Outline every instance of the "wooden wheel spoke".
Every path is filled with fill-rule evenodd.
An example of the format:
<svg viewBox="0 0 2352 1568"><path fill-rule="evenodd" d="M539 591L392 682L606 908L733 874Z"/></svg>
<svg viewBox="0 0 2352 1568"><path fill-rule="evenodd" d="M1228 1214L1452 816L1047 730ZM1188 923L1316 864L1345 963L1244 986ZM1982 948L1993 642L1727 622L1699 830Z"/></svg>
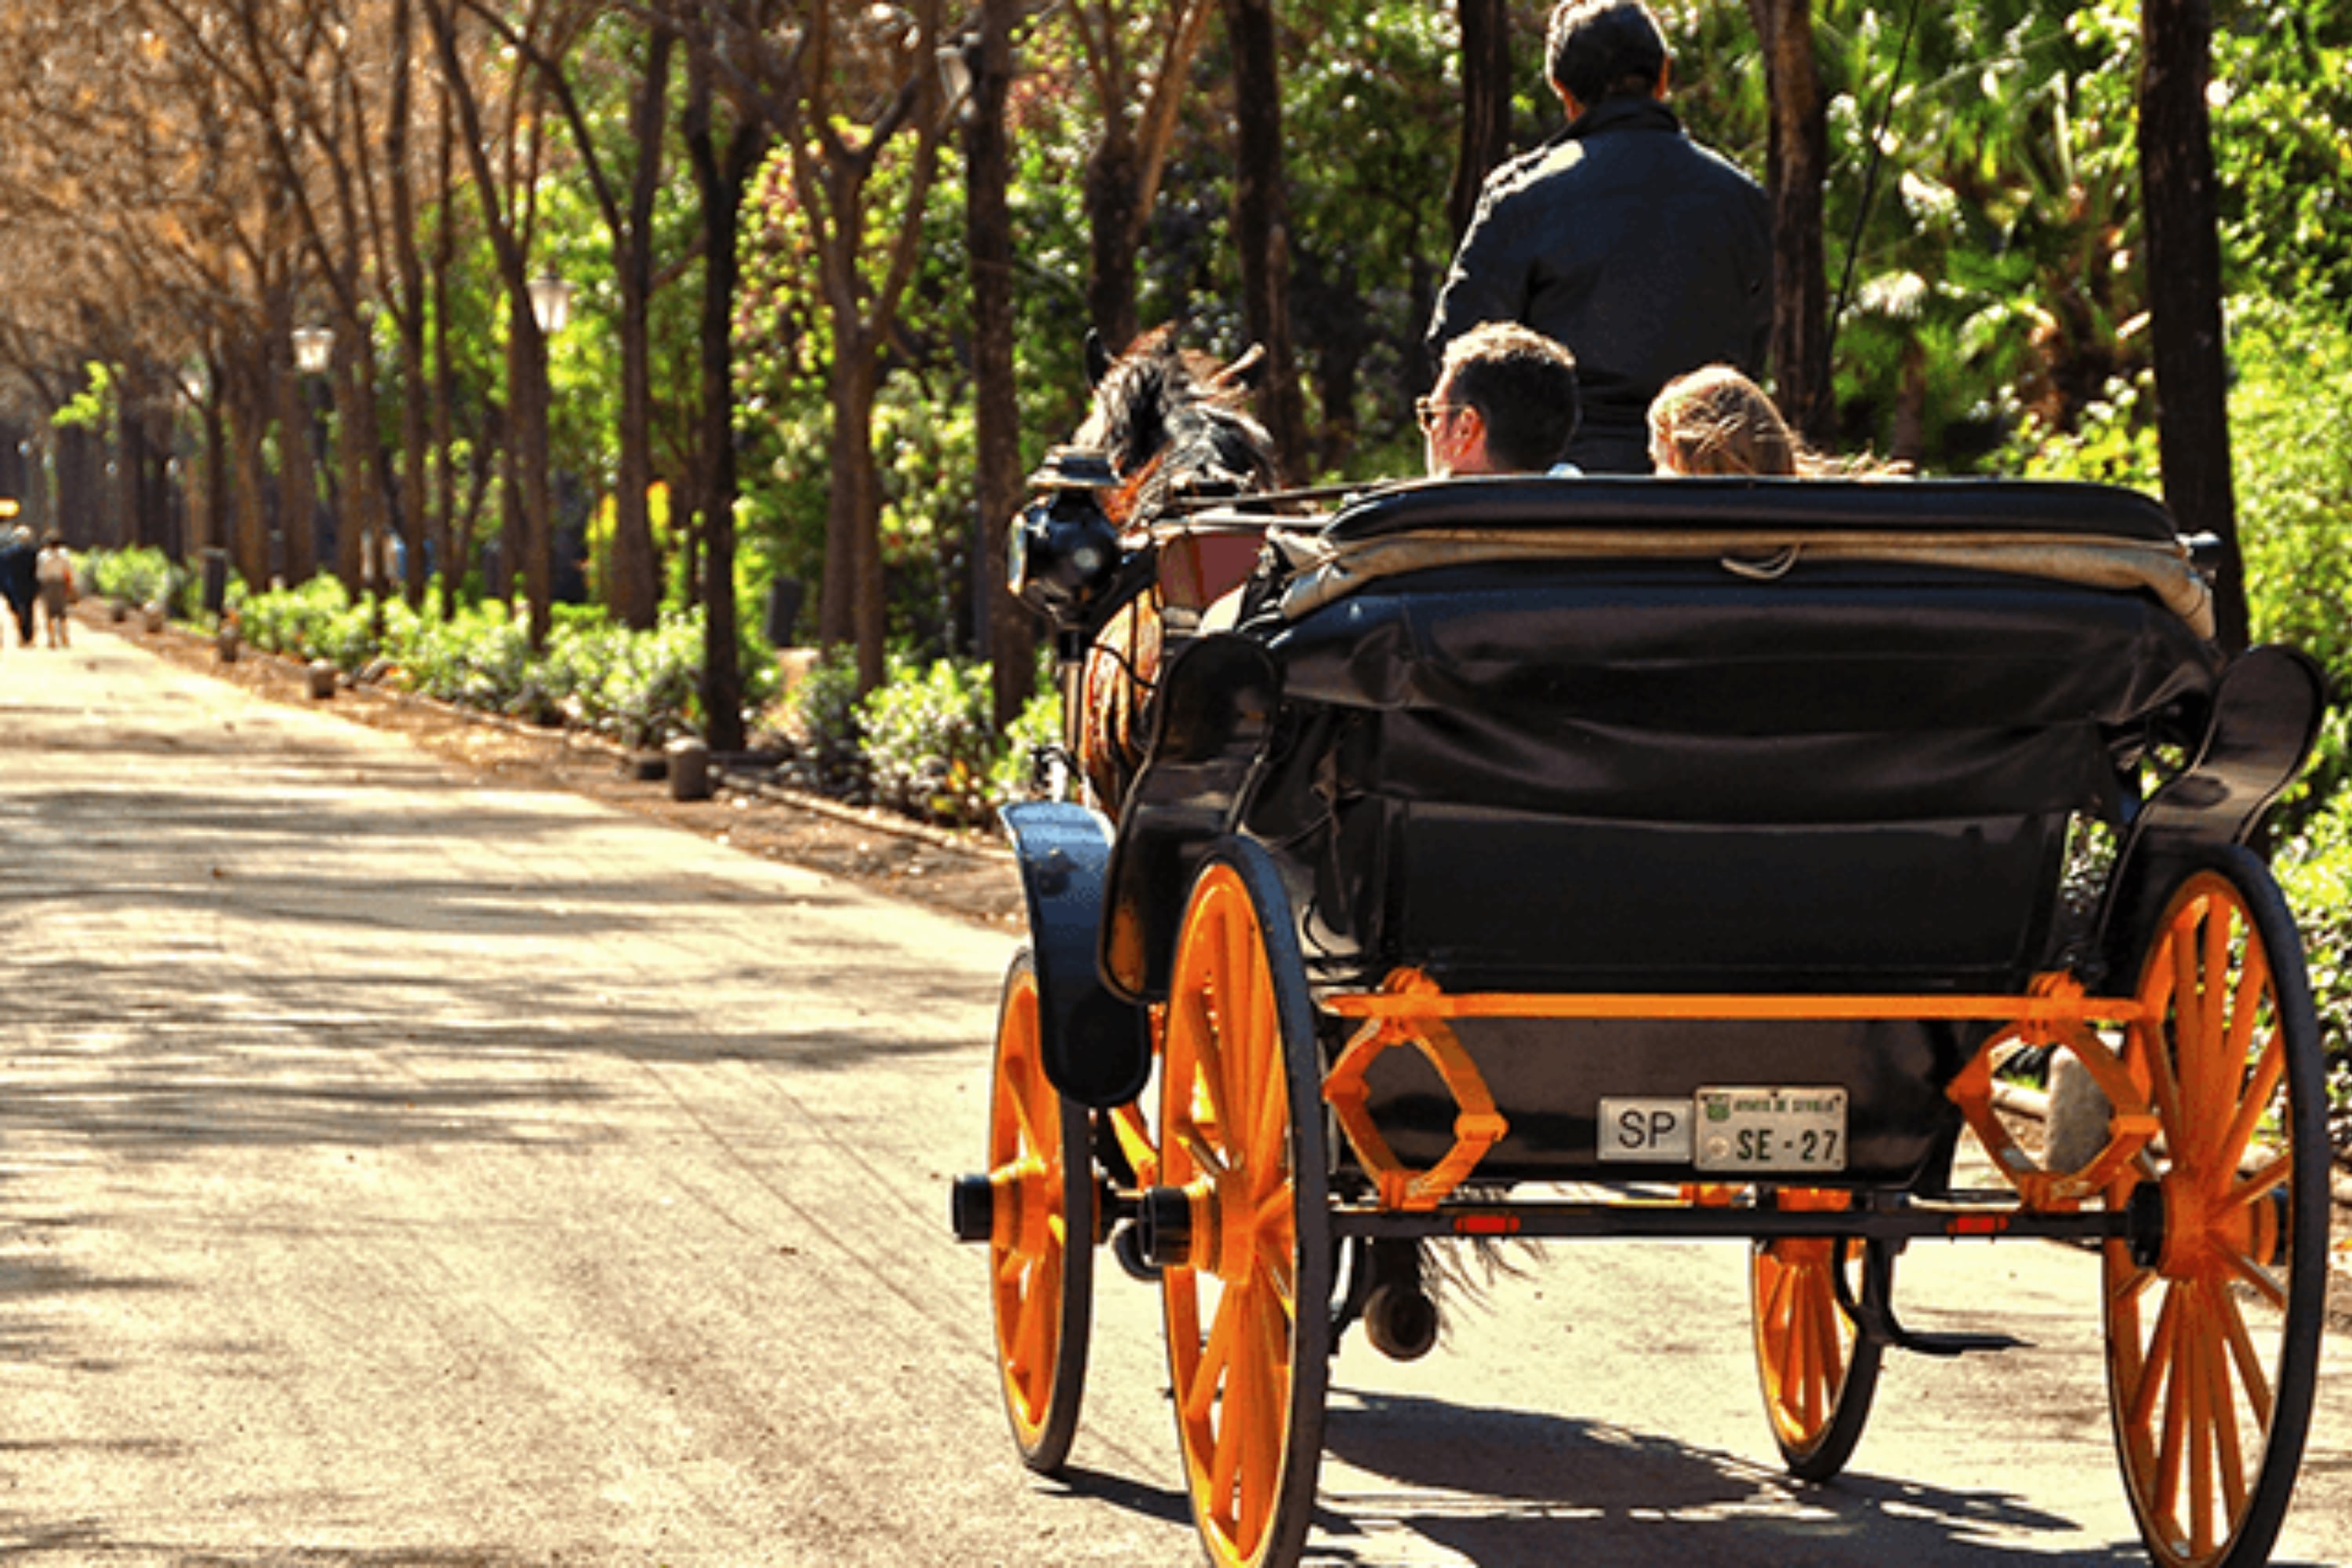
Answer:
<svg viewBox="0 0 2352 1568"><path fill-rule="evenodd" d="M2234 1171L2242 1160L2253 1136L2279 1086L2286 1064L2283 1032L2273 1029L2265 1042L2238 1104L2237 1111L2212 1154L2212 1169L2222 1172Z"/></svg>
<svg viewBox="0 0 2352 1568"><path fill-rule="evenodd" d="M1239 1332L1237 1292L1229 1290L1221 1296L1207 1340L1200 1352L1189 1389L1184 1391L1184 1414L1193 1421L1207 1421L1216 1409L1222 1385L1229 1379Z"/></svg>
<svg viewBox="0 0 2352 1568"><path fill-rule="evenodd" d="M1202 1173L1214 1177L1229 1175L1229 1168L1223 1150L1209 1142L1198 1126L1190 1122L1181 1122L1171 1129L1171 1142L1186 1152Z"/></svg>
<svg viewBox="0 0 2352 1568"><path fill-rule="evenodd" d="M1024 1147L1049 1164L1059 1155L1058 1103L1046 1100L1055 1092L1026 1055L1016 1064L1022 1070L1009 1074L1010 1097L1020 1138Z"/></svg>
<svg viewBox="0 0 2352 1568"><path fill-rule="evenodd" d="M2165 1355L2150 1357L2149 1377L2161 1379L2164 1410L2158 1454L2154 1512L2178 1531L2187 1419L2188 1379L2183 1375L2181 1344L2187 1331L2178 1331L2167 1340ZM2190 1313L2185 1290L2174 1290L2168 1301L2168 1309L2174 1309L2175 1325Z"/></svg>
<svg viewBox="0 0 2352 1568"><path fill-rule="evenodd" d="M1253 962L1244 945L1250 934L1234 890L1221 885L1212 890L1208 927L1201 942L1208 970L1205 987L1214 1005L1216 1051L1213 1064L1203 1059L1203 1073L1218 1110L1218 1123L1232 1137L1231 1111L1247 1102L1248 1056L1255 1044L1245 981Z"/></svg>
<svg viewBox="0 0 2352 1568"><path fill-rule="evenodd" d="M1253 1392L1242 1473L1241 1520L1244 1537L1238 1542L1245 1552L1252 1550L1271 1510L1281 1461L1281 1430L1287 1384L1287 1349L1276 1310L1255 1291L1255 1302Z"/></svg>
<svg viewBox="0 0 2352 1568"><path fill-rule="evenodd" d="M1005 1248L997 1260L995 1274L1000 1284L1018 1289L1024 1277L1034 1261L1016 1249Z"/></svg>
<svg viewBox="0 0 2352 1568"><path fill-rule="evenodd" d="M2239 1382L2258 1426L2266 1434L2272 1419L2273 1397L2269 1377L2236 1300L2225 1291L2218 1294L2216 1314L2221 1324L2223 1338L2237 1372Z"/></svg>
<svg viewBox="0 0 2352 1568"><path fill-rule="evenodd" d="M1258 1091L1257 1113L1246 1148L1251 1167L1257 1175L1260 1192L1265 1192L1283 1181L1288 1165L1286 1134L1289 1120L1287 1086L1281 1066L1278 1042L1274 1042L1267 1052L1269 1069ZM1269 1036L1277 1032L1271 1016L1265 1022Z"/></svg>
<svg viewBox="0 0 2352 1568"><path fill-rule="evenodd" d="M1223 1019L1211 1016L1202 992L1184 995L1181 1005L1185 1008L1186 1044L1190 1048L1190 1069L1198 1099L1205 1101L1208 1121L1219 1130L1229 1126L1223 1083L1225 1073L1223 1042L1219 1031ZM1198 1121L1202 1108L1197 1103L1182 1113L1188 1125ZM1185 1065L1181 1058L1170 1070L1182 1070Z"/></svg>
<svg viewBox="0 0 2352 1568"><path fill-rule="evenodd" d="M1825 1275L1816 1271L1807 1300L1806 1323L1811 1340L1811 1361L1812 1371L1807 1411L1808 1427L1813 1430L1826 1423L1833 1410L1836 1392L1843 1373L1843 1354L1837 1339L1834 1301Z"/></svg>
<svg viewBox="0 0 2352 1568"><path fill-rule="evenodd" d="M2130 1265L2110 1282L2107 1289L2107 1298L2110 1305L2120 1306L2137 1300L2158 1277L2154 1269ZM2121 1251L2121 1244L2117 1244L2116 1250Z"/></svg>
<svg viewBox="0 0 2352 1568"><path fill-rule="evenodd" d="M2250 937L2243 960L2228 996L2226 1027L2219 1033L2225 1043L2226 1059L2242 1071L2252 1051L2255 1029L2271 1012L2273 999L2267 955L2260 942Z"/></svg>
<svg viewBox="0 0 2352 1568"><path fill-rule="evenodd" d="M2274 1308L2284 1310L2287 1306L2285 1287L2275 1278L2271 1270L2239 1253L2231 1252L2224 1255L2229 1271L2252 1288Z"/></svg>
<svg viewBox="0 0 2352 1568"><path fill-rule="evenodd" d="M2231 940L2236 929L2238 912L2233 903L2217 897L2208 902L2201 931L2202 946L2198 979L2198 994L2202 1005L2199 1039L2207 1054L2204 1059L2208 1071L2218 1079L2222 1068L2221 1054L2229 1033L2228 1005L2232 994L2230 978ZM2225 1102L2227 1090L2220 1082L2206 1083L2206 1104L2216 1105Z"/></svg>
<svg viewBox="0 0 2352 1568"><path fill-rule="evenodd" d="M1783 1402L1791 1415L1810 1428L1811 1424L1806 1413L1812 1373L1811 1362L1812 1344L1804 1318L1805 1300L1801 1270L1792 1270L1789 1300L1790 1315L1785 1335Z"/></svg>
<svg viewBox="0 0 2352 1568"><path fill-rule="evenodd" d="M1049 1258L1040 1263L1031 1287L1021 1303L1019 1325L1014 1337L1016 1364L1030 1373L1050 1368L1053 1361L1052 1337L1059 1305L1060 1259Z"/></svg>
<svg viewBox="0 0 2352 1568"><path fill-rule="evenodd" d="M1257 1215L1255 1259L1266 1283L1286 1312L1292 1311L1296 1295L1296 1226L1294 1215L1295 1193L1286 1184L1260 1203Z"/></svg>
<svg viewBox="0 0 2352 1568"><path fill-rule="evenodd" d="M1818 1340L1817 1352L1826 1390L1833 1392L1844 1372L1844 1352L1839 1331L1840 1313L1831 1281L1825 1274L1819 1282L1814 1310L1811 1314Z"/></svg>
<svg viewBox="0 0 2352 1568"><path fill-rule="evenodd" d="M1223 1086L1229 1105L1254 1105L1264 1086L1259 1080L1267 1053L1263 1021L1267 1014L1266 982L1255 924L1238 908L1230 912L1219 931L1220 983L1218 994L1221 1016L1226 1020L1225 1037L1230 1046L1225 1063L1229 1076Z"/></svg>
<svg viewBox="0 0 2352 1568"><path fill-rule="evenodd" d="M2207 1336L2203 1348L2207 1369L2209 1415L2214 1436L2214 1458L2223 1502L2226 1535L2243 1514L2249 1491L2239 1430L2237 1401L2231 1382L2225 1331ZM2226 1300L2217 1300L2215 1308L2227 1309ZM2211 1316L2218 1321L2222 1315L2218 1309Z"/></svg>
<svg viewBox="0 0 2352 1568"><path fill-rule="evenodd" d="M2159 944L2143 988L2143 1001L2156 1015L2130 1026L2146 1047L2141 1055L2147 1066L2152 1099L2168 1137L2177 1147L2188 1131L2180 1086L2174 1069L2175 1052L2194 1015L2179 994L2183 978L2178 952L2183 942L2177 920L2170 939Z"/></svg>
<svg viewBox="0 0 2352 1568"><path fill-rule="evenodd" d="M1769 1283L1766 1302L1761 1318L1766 1360L1777 1386L1785 1390L1793 1375L1791 1337L1795 1315L1790 1300L1795 1285L1795 1272L1770 1260L1768 1254Z"/></svg>
<svg viewBox="0 0 2352 1568"><path fill-rule="evenodd" d="M1244 1368L1238 1364L1228 1368L1214 1423L1208 1470L1208 1495L1211 1517L1229 1532L1235 1531L1238 1521L1238 1480L1244 1462L1244 1448L1251 1439L1246 1414L1247 1399L1239 1390Z"/></svg>
<svg viewBox="0 0 2352 1568"><path fill-rule="evenodd" d="M2137 1376L2133 1379L2132 1397L2127 1407L2132 1427L2147 1430L2154 1417L2158 1400L2162 1392L2179 1322L2180 1292L2174 1289L2166 1292L2152 1337L2139 1361Z"/></svg>
<svg viewBox="0 0 2352 1568"><path fill-rule="evenodd" d="M2189 1528L2192 1549L2201 1558L2213 1545L2214 1452L2215 1400L2210 1376L2211 1335L2200 1289L2192 1298L2197 1303L2189 1334L2181 1349L2180 1376L2186 1386L2187 1436Z"/></svg>
<svg viewBox="0 0 2352 1568"><path fill-rule="evenodd" d="M2229 1191L2226 1201L2232 1206L2246 1206L2263 1199L2284 1185L2293 1173L2292 1153L2285 1153L2250 1173Z"/></svg>

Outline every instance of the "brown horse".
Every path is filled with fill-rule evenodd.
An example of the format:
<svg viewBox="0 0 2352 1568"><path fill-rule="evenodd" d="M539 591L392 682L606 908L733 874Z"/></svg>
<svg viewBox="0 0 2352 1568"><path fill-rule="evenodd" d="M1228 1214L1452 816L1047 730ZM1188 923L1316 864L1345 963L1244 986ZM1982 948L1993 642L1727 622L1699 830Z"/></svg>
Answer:
<svg viewBox="0 0 2352 1568"><path fill-rule="evenodd" d="M1115 482L1099 502L1130 550L1153 538L1153 526L1181 514L1188 501L1264 492L1277 485L1271 439L1243 405L1262 358L1255 347L1228 366L1175 345L1172 330L1163 327L1145 335L1114 360L1091 335L1087 346L1093 393L1090 411L1072 444L1104 455ZM1152 588L1113 615L1096 639L1082 669L1077 762L1097 805L1115 816L1143 757L1150 700L1158 682L1166 625L1178 615L1192 617L1244 579L1256 554L1255 542L1168 534L1162 529L1158 576Z"/></svg>

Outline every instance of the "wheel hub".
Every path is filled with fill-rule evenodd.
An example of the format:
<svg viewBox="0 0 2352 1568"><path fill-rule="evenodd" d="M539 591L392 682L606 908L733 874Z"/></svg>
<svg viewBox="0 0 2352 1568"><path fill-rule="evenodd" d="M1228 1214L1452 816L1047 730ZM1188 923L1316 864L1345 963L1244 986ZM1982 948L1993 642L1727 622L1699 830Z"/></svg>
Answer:
<svg viewBox="0 0 2352 1568"><path fill-rule="evenodd" d="M2225 1184L2218 1184L2198 1171L2178 1170L2167 1173L2161 1180L2162 1244L2157 1268L2162 1277L2176 1280L2216 1278L2228 1272L2231 1258L2248 1258L2267 1261L2275 1256L2278 1234L2277 1204L2259 1199L2250 1203L2229 1201Z"/></svg>

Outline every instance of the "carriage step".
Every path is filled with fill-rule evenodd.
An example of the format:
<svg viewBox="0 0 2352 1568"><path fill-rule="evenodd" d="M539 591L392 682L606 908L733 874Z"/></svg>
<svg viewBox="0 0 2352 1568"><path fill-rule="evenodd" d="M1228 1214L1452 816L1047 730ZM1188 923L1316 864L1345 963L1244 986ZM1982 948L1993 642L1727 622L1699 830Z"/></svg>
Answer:
<svg viewBox="0 0 2352 1568"><path fill-rule="evenodd" d="M1895 1327L1897 1336L1887 1342L1896 1348L1935 1357L1952 1358L1973 1352L1988 1352L2030 1348L2030 1342L2004 1333L1954 1332L1950 1333L1916 1332L1903 1329L1898 1323Z"/></svg>

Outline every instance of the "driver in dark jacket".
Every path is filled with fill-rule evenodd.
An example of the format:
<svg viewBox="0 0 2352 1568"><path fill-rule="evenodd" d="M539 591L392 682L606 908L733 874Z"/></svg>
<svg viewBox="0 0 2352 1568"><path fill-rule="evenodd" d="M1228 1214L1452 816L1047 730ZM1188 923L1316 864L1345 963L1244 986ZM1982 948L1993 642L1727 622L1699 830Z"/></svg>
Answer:
<svg viewBox="0 0 2352 1568"><path fill-rule="evenodd" d="M1650 401L1670 378L1709 363L1727 363L1760 379L1770 339L1772 243L1769 202L1756 183L1725 158L1690 141L1664 102L1671 65L1657 22L1639 0L1563 0L1552 12L1548 37L1549 76L1570 121L1555 139L1493 173L1437 303L1428 342L1433 364L1454 338L1486 320L1517 321L1569 347L1578 363L1583 420L1566 457L1586 472L1650 472L1644 417Z"/></svg>

